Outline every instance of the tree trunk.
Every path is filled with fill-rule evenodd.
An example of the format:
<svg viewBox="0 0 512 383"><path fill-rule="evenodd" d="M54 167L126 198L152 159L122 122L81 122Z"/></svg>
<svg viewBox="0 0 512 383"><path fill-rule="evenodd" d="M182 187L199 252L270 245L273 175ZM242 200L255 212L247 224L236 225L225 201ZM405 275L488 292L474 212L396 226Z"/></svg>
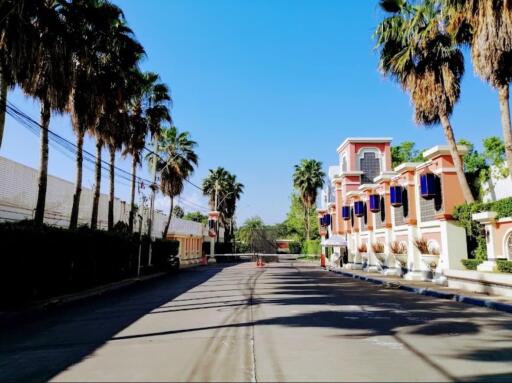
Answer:
<svg viewBox="0 0 512 383"><path fill-rule="evenodd" d="M305 221L306 227L306 240L309 241L310 239L310 215L309 208L307 207L305 207L305 213L306 217Z"/></svg>
<svg viewBox="0 0 512 383"><path fill-rule="evenodd" d="M115 182L115 148L111 145L109 146L110 158L110 191L109 195L108 216L108 231L112 231L114 227L114 204Z"/></svg>
<svg viewBox="0 0 512 383"><path fill-rule="evenodd" d="M4 129L5 124L6 108L7 96L7 92L8 88L7 83L3 77L2 73L0 71L0 148L1 148Z"/></svg>
<svg viewBox="0 0 512 383"><path fill-rule="evenodd" d="M91 219L91 229L97 229L99 204L100 196L101 179L102 167L102 152L103 142L99 137L96 146L96 153L95 178L95 188L94 193L92 210Z"/></svg>
<svg viewBox="0 0 512 383"><path fill-rule="evenodd" d="M162 235L163 240L164 239L167 237L168 229L169 229L172 218L172 216L174 205L174 199L172 196L171 199L170 210L168 219Z"/></svg>
<svg viewBox="0 0 512 383"><path fill-rule="evenodd" d="M509 97L509 86L508 84L499 88L499 101L500 107L502 128L508 169L509 171L509 177L512 177L512 132L510 112Z"/></svg>
<svg viewBox="0 0 512 383"><path fill-rule="evenodd" d="M40 148L40 165L38 187L38 193L35 214L34 218L35 224L39 226L44 223L45 204L47 188L48 169L49 147L49 134L48 129L51 116L50 108L47 102L41 102L40 121L41 125Z"/></svg>
<svg viewBox="0 0 512 383"><path fill-rule="evenodd" d="M137 162L135 157L133 157L132 160L132 171L131 190L130 211L129 213L128 232L131 233L133 232L134 219L135 213L135 192L136 178Z"/></svg>
<svg viewBox="0 0 512 383"><path fill-rule="evenodd" d="M73 199L73 204L71 214L69 229L74 230L78 227L78 220L80 200L82 187L83 156L83 144L85 132L82 130L78 133L77 140L76 171L75 191Z"/></svg>
<svg viewBox="0 0 512 383"><path fill-rule="evenodd" d="M444 133L448 143L450 152L454 165L459 182L464 196L466 203L474 202L474 198L466 178L464 171L463 163L457 148L457 146L453 131L449 119L446 115L440 115L440 119L443 127Z"/></svg>

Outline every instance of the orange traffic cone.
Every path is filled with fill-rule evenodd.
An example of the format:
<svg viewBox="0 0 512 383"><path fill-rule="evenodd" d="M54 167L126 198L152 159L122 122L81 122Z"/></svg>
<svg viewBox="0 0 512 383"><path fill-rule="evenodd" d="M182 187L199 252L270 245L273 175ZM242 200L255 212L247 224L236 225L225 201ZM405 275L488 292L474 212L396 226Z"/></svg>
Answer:
<svg viewBox="0 0 512 383"><path fill-rule="evenodd" d="M322 268L326 268L326 264L325 255L322 254L321 257L321 266Z"/></svg>
<svg viewBox="0 0 512 383"><path fill-rule="evenodd" d="M258 258L256 264L257 267L260 267L260 258Z"/></svg>

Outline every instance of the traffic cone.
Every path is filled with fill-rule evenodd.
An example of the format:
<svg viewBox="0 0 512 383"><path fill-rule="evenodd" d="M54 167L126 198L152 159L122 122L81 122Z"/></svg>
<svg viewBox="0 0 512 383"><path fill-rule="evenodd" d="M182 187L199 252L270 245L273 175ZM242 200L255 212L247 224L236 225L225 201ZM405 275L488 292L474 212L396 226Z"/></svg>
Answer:
<svg viewBox="0 0 512 383"><path fill-rule="evenodd" d="M260 258L258 258L256 263L256 267L260 267Z"/></svg>
<svg viewBox="0 0 512 383"><path fill-rule="evenodd" d="M326 268L326 264L325 255L322 254L321 257L321 266L322 268Z"/></svg>

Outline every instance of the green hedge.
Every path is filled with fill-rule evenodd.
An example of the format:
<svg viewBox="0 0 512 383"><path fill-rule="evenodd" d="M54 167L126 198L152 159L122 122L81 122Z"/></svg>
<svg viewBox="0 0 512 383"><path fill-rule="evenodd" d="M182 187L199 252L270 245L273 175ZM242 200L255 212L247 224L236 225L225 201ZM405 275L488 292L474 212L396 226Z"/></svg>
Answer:
<svg viewBox="0 0 512 383"><path fill-rule="evenodd" d="M44 226L40 228L35 227L30 222L0 223L0 242L2 249L0 256L0 304L12 304L64 294L99 285L135 276L137 271L139 240L137 235L93 230L82 228L72 231L54 227ZM162 248L176 245L157 245L156 260L160 263ZM143 255L148 252L149 241L145 240L143 248ZM142 261L142 265L148 264Z"/></svg>
<svg viewBox="0 0 512 383"><path fill-rule="evenodd" d="M302 254L319 254L321 253L321 249L320 240L304 240L302 244Z"/></svg>
<svg viewBox="0 0 512 383"><path fill-rule="evenodd" d="M483 260L487 259L485 234L483 232L483 226L472 219L472 214L487 211L493 211L497 213L497 219L512 216L512 197L499 200L498 201L485 203L481 202L476 202L469 204L458 205L454 210L454 218L458 221L460 225L466 229L469 258Z"/></svg>
<svg viewBox="0 0 512 383"><path fill-rule="evenodd" d="M500 272L508 273L512 273L512 261L504 260L498 260L497 263L497 270Z"/></svg>
<svg viewBox="0 0 512 383"><path fill-rule="evenodd" d="M476 270L478 265L482 263L484 261L477 259L463 259L461 262L467 270Z"/></svg>

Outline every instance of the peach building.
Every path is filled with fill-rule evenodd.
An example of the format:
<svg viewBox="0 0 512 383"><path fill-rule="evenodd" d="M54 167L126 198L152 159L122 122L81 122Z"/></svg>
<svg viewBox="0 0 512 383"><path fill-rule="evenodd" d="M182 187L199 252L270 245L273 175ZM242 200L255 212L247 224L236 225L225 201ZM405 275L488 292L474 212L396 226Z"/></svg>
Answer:
<svg viewBox="0 0 512 383"><path fill-rule="evenodd" d="M424 152L424 163L406 163L392 169L390 138L348 138L338 147L339 163L339 173L329 180L334 191L318 212L322 222L330 225L323 225L321 231L325 252L328 247L332 248L329 260L332 267L338 265L346 250L344 269L364 269L371 272L379 272L389 275L403 275L406 279L423 280L432 280L437 283L446 284L445 269L462 269L461 260L467 258L466 236L465 230L454 223L452 215L455 206L465 201L459 184L448 148L444 146L436 146ZM460 153L464 155L466 148L459 147Z"/></svg>

